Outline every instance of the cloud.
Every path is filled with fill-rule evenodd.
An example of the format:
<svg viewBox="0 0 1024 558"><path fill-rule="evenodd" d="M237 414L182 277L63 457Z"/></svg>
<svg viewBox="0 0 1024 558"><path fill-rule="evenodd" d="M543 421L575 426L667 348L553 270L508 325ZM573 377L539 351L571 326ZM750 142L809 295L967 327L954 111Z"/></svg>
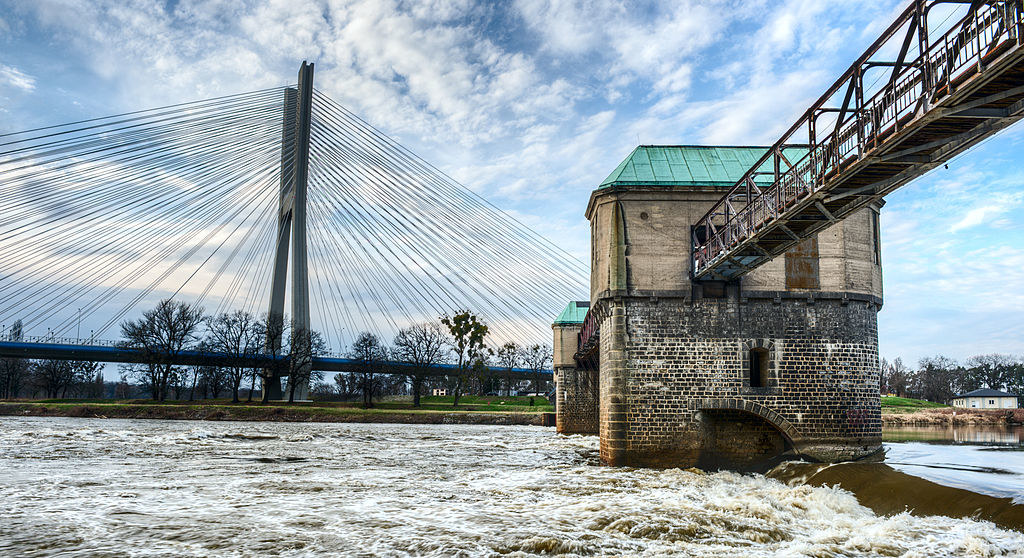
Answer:
<svg viewBox="0 0 1024 558"><path fill-rule="evenodd" d="M987 222L992 226L995 220L994 217L1004 214L1021 204L1024 199L1024 194L1016 194L1000 195L993 203L971 209L964 214L963 218L956 222L949 228L949 232L953 233L978 226ZM1002 220L1004 226L1006 220Z"/></svg>
<svg viewBox="0 0 1024 558"><path fill-rule="evenodd" d="M27 92L31 92L35 89L36 79L14 67L0 64L0 84L4 84L21 90Z"/></svg>

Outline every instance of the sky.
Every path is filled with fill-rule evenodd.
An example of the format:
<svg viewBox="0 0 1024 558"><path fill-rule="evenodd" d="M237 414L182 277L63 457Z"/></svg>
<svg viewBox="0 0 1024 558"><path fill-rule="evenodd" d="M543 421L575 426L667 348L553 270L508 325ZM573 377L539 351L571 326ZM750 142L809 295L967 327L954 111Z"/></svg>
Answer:
<svg viewBox="0 0 1024 558"><path fill-rule="evenodd" d="M638 144L769 145L838 77L904 6L905 1L788 0L624 2L514 0L509 2L352 0L213 1L0 0L0 133L293 83L301 60L315 61L317 88L585 262L589 259L589 228L583 214L589 193ZM1024 129L1018 125L887 197L882 216L885 305L878 318L881 356L912 362L937 353L958 359L985 353L1024 354L1024 169Z"/></svg>

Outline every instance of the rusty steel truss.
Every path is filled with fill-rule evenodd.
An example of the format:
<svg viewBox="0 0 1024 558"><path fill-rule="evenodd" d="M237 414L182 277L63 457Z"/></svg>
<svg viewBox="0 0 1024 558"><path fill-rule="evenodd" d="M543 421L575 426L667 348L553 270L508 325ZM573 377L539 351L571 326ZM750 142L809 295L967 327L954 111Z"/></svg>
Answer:
<svg viewBox="0 0 1024 558"><path fill-rule="evenodd" d="M797 243L943 163L1024 116L1024 63L1022 1L915 0L838 80L802 116L693 228L692 277L699 280L733 280L786 251ZM773 177L772 185L756 184L755 178L767 175Z"/></svg>

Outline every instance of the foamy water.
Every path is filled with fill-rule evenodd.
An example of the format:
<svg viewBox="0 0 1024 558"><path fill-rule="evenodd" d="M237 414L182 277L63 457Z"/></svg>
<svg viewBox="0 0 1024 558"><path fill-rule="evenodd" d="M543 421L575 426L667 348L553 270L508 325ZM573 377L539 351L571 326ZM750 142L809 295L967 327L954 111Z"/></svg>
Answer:
<svg viewBox="0 0 1024 558"><path fill-rule="evenodd" d="M1024 535L981 521L908 515L880 516L860 505L852 494L836 488L789 485L763 476L676 470L640 470L603 467L596 460L596 437L558 436L552 429L508 426L246 423L2 417L0 423L0 555L164 555L185 556L277 554L290 556L320 553L360 556L682 555L697 556L1024 556Z"/></svg>

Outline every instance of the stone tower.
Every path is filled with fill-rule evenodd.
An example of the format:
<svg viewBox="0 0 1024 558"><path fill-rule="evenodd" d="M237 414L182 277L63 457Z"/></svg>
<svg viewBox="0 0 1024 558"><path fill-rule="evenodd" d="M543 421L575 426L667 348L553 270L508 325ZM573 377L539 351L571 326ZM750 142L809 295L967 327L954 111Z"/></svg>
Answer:
<svg viewBox="0 0 1024 558"><path fill-rule="evenodd" d="M566 317L554 325L559 431L568 432L599 431L601 459L610 464L643 466L740 465L764 462L787 451L820 461L850 460L877 452L881 442L876 314L882 303L878 207L865 208L732 283L691 280L693 226L766 150L760 147L640 146L592 194L585 214L591 225L591 298L586 318L575 323Z"/></svg>

